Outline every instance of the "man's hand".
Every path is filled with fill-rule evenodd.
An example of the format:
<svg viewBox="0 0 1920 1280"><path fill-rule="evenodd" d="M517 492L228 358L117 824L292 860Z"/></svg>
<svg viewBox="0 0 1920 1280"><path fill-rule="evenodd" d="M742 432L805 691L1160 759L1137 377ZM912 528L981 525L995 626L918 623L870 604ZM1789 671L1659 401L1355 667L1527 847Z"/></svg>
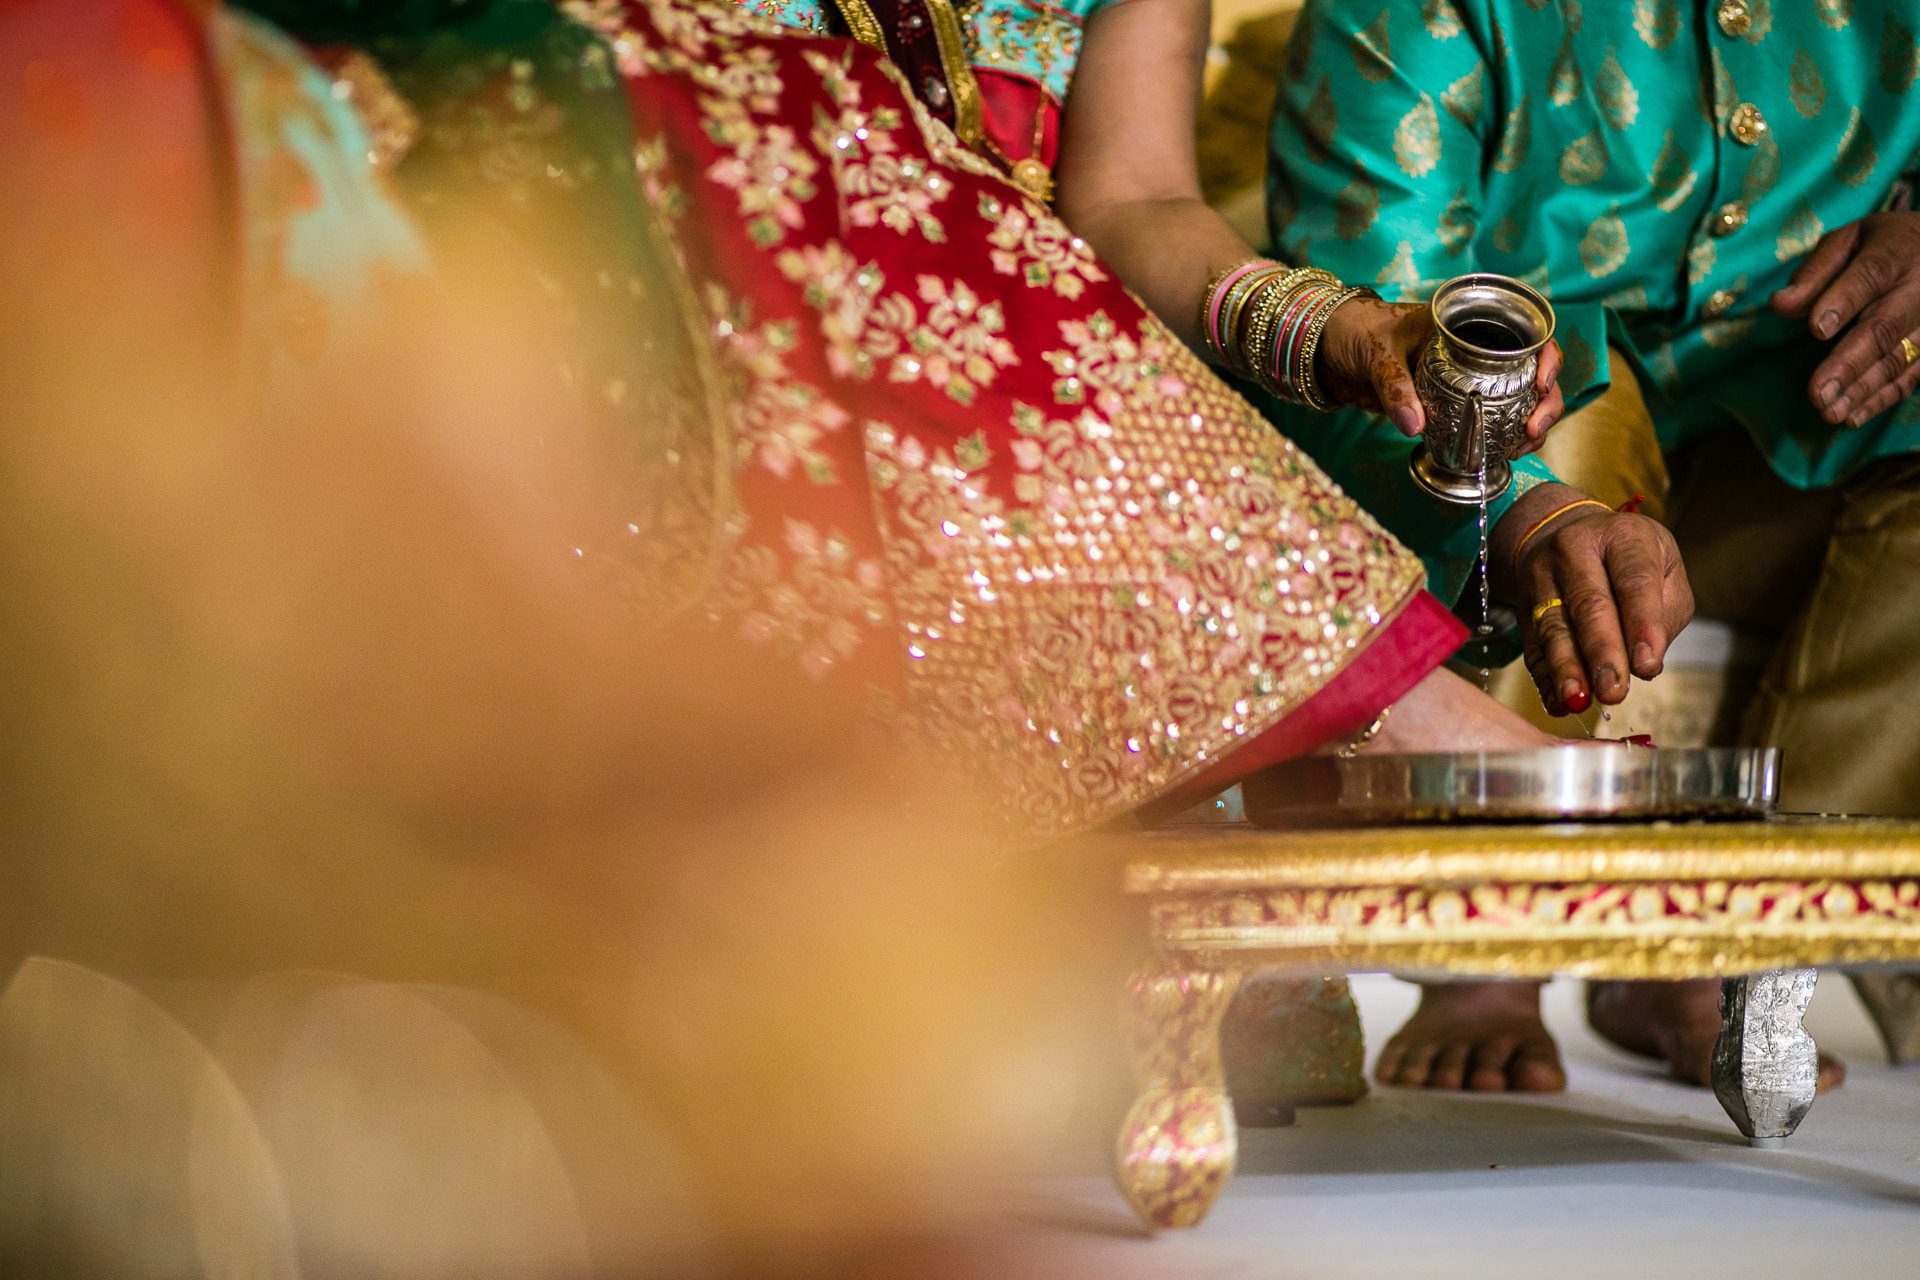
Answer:
<svg viewBox="0 0 1920 1280"><path fill-rule="evenodd" d="M1920 346L1920 212L1890 212L1871 215L1825 235L1796 270L1789 285L1772 296L1774 309L1787 316L1810 316L1809 328L1822 341L1846 333L1815 371L1808 390L1813 404L1830 424L1857 427L1908 397L1920 382L1920 361L1908 361L1903 338Z"/></svg>
<svg viewBox="0 0 1920 1280"><path fill-rule="evenodd" d="M1416 438L1424 431L1425 413L1414 387L1412 370L1434 330L1430 307L1414 304L1394 304L1360 296L1341 305L1328 320L1317 355L1317 372L1321 385L1335 403L1367 409L1388 416L1403 434ZM1564 412L1564 400L1556 379L1564 361L1558 344L1549 342L1540 354L1535 380L1538 400L1526 423L1527 445L1523 452L1535 450Z"/></svg>
<svg viewBox="0 0 1920 1280"><path fill-rule="evenodd" d="M1520 611L1525 661L1549 713L1561 716L1586 709L1594 698L1616 705L1627 696L1630 674L1647 680L1660 673L1668 646L1693 617L1694 600L1674 539L1662 524L1641 515L1616 513L1600 505L1582 505L1556 517L1520 546L1521 538L1544 518L1584 496L1565 485L1541 485L1523 497L1496 526L1489 554L1495 593ZM1534 618L1535 608L1555 598L1564 602Z"/></svg>

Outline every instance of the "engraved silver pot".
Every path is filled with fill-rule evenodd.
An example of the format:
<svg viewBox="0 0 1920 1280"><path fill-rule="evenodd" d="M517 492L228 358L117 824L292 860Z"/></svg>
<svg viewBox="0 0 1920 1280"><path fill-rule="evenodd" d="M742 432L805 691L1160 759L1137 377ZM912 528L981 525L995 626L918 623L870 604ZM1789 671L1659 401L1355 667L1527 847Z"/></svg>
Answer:
<svg viewBox="0 0 1920 1280"><path fill-rule="evenodd" d="M1539 353L1552 338L1556 322L1551 306L1539 292L1510 277L1483 273L1459 276L1439 286L1430 304L1436 330L1415 367L1415 387L1426 411L1426 429L1409 462L1414 478L1425 491L1445 501L1475 505L1500 497L1511 483L1510 462L1525 445L1525 424L1538 399L1534 385Z"/></svg>

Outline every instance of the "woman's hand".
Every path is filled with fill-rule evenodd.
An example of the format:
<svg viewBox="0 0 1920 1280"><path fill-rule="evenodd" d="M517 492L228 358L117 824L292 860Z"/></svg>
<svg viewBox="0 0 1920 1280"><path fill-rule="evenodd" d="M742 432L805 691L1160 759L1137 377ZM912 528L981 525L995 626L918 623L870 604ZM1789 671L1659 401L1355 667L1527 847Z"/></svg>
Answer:
<svg viewBox="0 0 1920 1280"><path fill-rule="evenodd" d="M1340 306L1328 320L1318 352L1317 376L1323 389L1336 403L1383 413L1408 437L1418 437L1424 430L1425 414L1414 388L1412 369L1434 329L1429 308L1418 304L1394 304L1362 296ZM1561 418L1565 405L1556 381L1563 361L1557 343L1549 343L1540 355L1535 383L1540 398L1527 423L1528 449L1537 448L1550 427Z"/></svg>

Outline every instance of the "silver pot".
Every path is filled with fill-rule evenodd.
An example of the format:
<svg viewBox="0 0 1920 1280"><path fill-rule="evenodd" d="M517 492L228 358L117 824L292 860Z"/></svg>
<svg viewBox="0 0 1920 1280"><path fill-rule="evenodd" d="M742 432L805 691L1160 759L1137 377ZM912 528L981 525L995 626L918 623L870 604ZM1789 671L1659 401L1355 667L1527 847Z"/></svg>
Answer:
<svg viewBox="0 0 1920 1280"><path fill-rule="evenodd" d="M1415 367L1415 387L1426 411L1426 429L1409 462L1414 478L1425 491L1444 501L1475 505L1500 497L1511 483L1510 462L1526 444L1525 424L1538 399L1534 384L1539 353L1554 335L1555 319L1551 306L1539 292L1510 277L1483 273L1460 276L1440 285L1430 304L1436 330Z"/></svg>

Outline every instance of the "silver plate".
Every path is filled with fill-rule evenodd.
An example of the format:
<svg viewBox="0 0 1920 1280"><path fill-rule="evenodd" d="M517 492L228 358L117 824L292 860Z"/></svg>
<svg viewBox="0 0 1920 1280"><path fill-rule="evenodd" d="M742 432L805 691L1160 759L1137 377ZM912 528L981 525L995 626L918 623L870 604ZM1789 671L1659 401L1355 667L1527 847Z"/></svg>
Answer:
<svg viewBox="0 0 1920 1280"><path fill-rule="evenodd" d="M1773 749L1655 749L1614 745L1573 745L1513 752L1360 756L1352 759L1316 757L1293 761L1250 777L1242 784L1247 819L1264 826L1360 825L1396 822L1593 820L1762 816L1774 810L1778 791L1778 752Z"/></svg>

